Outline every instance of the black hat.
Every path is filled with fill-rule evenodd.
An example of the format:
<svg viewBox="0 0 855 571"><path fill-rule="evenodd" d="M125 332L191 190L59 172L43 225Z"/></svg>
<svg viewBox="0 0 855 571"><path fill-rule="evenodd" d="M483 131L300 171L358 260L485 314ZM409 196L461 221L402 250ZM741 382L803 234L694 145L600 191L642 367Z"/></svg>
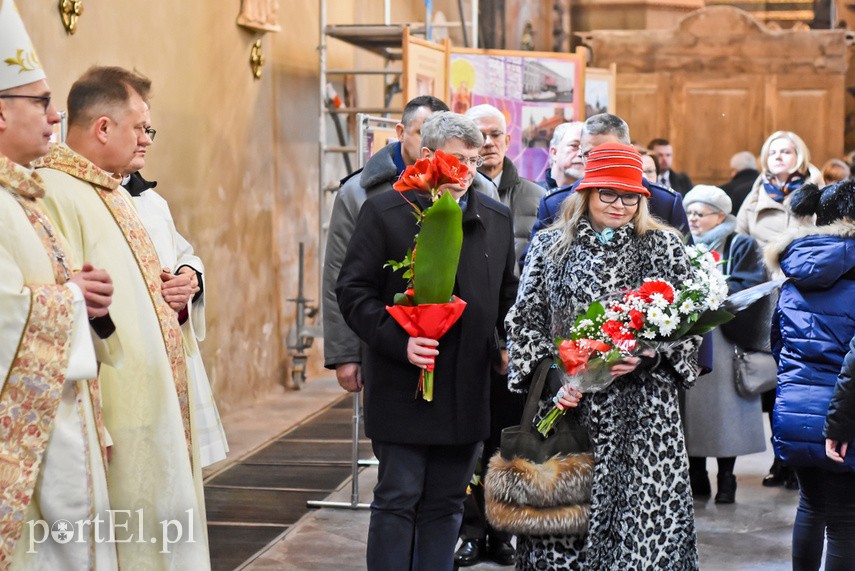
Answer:
<svg viewBox="0 0 855 571"><path fill-rule="evenodd" d="M801 187L794 192L789 204L790 209L796 216L808 216L816 214L816 226L828 225L845 218L855 223L855 183L851 180L845 180L829 185L822 189L814 184L807 184Z"/></svg>

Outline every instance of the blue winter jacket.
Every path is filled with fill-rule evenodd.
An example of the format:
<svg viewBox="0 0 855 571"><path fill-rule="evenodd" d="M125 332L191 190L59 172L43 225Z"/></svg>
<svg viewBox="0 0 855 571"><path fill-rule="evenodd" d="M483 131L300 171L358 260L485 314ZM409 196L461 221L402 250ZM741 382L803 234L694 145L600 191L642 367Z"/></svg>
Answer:
<svg viewBox="0 0 855 571"><path fill-rule="evenodd" d="M782 288L772 325L772 351L778 363L777 396L773 412L773 443L776 455L793 466L816 466L832 471L855 471L855 454L847 454L845 466L833 462L825 457L823 430L828 409L849 343L855 333L855 228L851 225L834 225L811 229L814 234L800 236L788 244L772 248L766 257L774 257L778 251L780 267L790 279ZM820 232L837 232L837 234L815 234Z"/></svg>

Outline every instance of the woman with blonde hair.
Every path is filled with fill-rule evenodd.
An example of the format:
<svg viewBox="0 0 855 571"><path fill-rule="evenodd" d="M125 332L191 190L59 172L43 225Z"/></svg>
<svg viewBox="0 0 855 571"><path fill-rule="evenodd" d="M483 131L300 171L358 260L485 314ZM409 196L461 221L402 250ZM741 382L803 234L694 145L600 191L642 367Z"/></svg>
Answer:
<svg viewBox="0 0 855 571"><path fill-rule="evenodd" d="M738 212L736 232L753 237L763 248L787 229L801 225L800 221L790 215L786 207L790 193L808 182L824 186L822 175L810 162L810 155L807 145L798 135L790 131L777 131L768 137L762 147L760 157L761 172Z"/></svg>
<svg viewBox="0 0 855 571"><path fill-rule="evenodd" d="M824 186L821 173L810 162L810 155L806 144L798 135L789 131L777 131L768 137L761 150L760 163L761 172L743 203L737 215L736 232L753 237L763 249L780 236L790 230L804 225L806 220L791 215L788 209L791 193L808 182ZM791 489L797 489L798 484L792 471L776 456L768 474L763 478L763 485L767 487L786 486ZM769 414L770 422L775 400L775 390L762 393L762 411Z"/></svg>
<svg viewBox="0 0 855 571"><path fill-rule="evenodd" d="M648 569L692 570L699 568L688 463L678 407L678 387L691 387L697 374L697 351L701 338L693 335L666 349L625 358L610 369L615 381L603 391L584 396L569 385L562 386L555 400L561 407L576 409L565 416L580 421L589 431L595 459L587 534L517 536L516 569ZM677 285L691 276L690 261L677 231L659 222L648 213L648 191L642 184L642 163L639 154L629 144L609 143L591 149L583 181L565 202L558 222L535 235L526 262L515 304L506 317L510 366L509 385L512 391L527 392L539 361L554 358L556 337L566 337L576 318L593 302L610 294L641 286L645 278L658 278ZM541 396L544 410L552 404L553 391Z"/></svg>

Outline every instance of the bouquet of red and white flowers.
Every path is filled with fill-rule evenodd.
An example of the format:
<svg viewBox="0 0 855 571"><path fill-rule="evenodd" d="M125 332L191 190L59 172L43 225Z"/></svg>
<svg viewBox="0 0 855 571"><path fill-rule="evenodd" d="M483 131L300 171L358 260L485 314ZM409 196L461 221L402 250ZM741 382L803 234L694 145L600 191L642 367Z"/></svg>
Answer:
<svg viewBox="0 0 855 571"><path fill-rule="evenodd" d="M733 314L720 308L728 293L726 278L716 267L720 261L716 253L702 246L687 246L693 276L677 285L656 278L645 280L639 288L612 295L603 300L593 302L584 314L577 318L567 338L556 339L558 362L568 377L568 383L581 392L598 392L608 387L614 379L609 368L625 357L636 355L646 349L662 349L688 335L700 335L733 318ZM564 409L555 406L538 425L538 430L545 436Z"/></svg>

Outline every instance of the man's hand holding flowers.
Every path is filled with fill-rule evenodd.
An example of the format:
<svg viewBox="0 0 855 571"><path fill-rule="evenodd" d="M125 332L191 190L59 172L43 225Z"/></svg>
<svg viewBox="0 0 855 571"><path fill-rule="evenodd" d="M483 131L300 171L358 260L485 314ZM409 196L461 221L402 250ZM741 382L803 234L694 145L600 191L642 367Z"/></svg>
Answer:
<svg viewBox="0 0 855 571"><path fill-rule="evenodd" d="M439 343L438 340L422 337L410 337L407 346L407 358L410 363L420 368L425 369L434 364L435 358L440 352L436 349Z"/></svg>

